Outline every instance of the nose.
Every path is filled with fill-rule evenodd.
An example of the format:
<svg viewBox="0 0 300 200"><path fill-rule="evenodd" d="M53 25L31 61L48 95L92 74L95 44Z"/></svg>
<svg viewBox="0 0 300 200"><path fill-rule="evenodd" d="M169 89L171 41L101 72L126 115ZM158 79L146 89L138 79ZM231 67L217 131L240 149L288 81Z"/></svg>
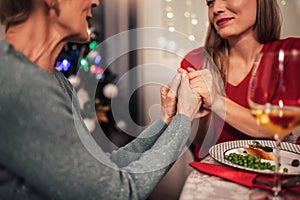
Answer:
<svg viewBox="0 0 300 200"><path fill-rule="evenodd" d="M217 14L224 12L226 6L225 3L226 5L226 0L215 0L213 7L213 11L216 15Z"/></svg>

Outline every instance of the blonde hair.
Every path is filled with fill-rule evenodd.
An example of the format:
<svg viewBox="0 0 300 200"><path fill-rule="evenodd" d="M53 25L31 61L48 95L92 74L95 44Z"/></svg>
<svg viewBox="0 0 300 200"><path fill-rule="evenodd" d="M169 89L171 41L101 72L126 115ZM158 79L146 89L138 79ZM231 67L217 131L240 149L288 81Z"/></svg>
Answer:
<svg viewBox="0 0 300 200"><path fill-rule="evenodd" d="M280 9L277 0L257 0L257 15L256 22L254 26L254 30L258 41L263 44L280 39L281 32L282 18ZM212 24L210 24L208 29L204 47L213 59L215 63L218 67L224 81L226 83L226 70L229 64L229 60L228 58L229 52L229 48L227 40L222 38L218 35L216 30Z"/></svg>
<svg viewBox="0 0 300 200"><path fill-rule="evenodd" d="M31 14L33 5L32 0L0 0L0 20L1 24L5 26L5 30L7 31L7 30L10 26L19 24L25 21L26 21L30 14Z"/></svg>

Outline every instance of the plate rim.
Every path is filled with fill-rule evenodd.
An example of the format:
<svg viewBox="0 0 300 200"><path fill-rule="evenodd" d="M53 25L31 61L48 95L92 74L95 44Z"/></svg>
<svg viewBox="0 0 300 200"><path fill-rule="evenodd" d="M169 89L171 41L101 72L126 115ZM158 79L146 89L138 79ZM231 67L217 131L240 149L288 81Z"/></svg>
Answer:
<svg viewBox="0 0 300 200"><path fill-rule="evenodd" d="M256 173L265 174L269 174L273 175L275 173L274 172L267 170L260 170L249 168L248 168L234 164L229 161L225 160L224 155L229 150L242 147L242 145L251 144L253 140L254 141L257 141L263 144L263 145L267 145L274 148L276 146L276 142L273 140L267 140L254 139L250 140L240 140L228 141L217 144L209 148L209 154L213 159L222 164L229 166L247 171L256 172ZM281 142L281 149L285 151L286 151L300 155L300 145L292 143L286 142ZM299 175L300 173L300 169L298 173L279 173L282 175ZM291 146L295 148L290 149L286 148L289 147ZM222 152L221 152L217 150L221 148ZM216 155L215 152L219 152Z"/></svg>

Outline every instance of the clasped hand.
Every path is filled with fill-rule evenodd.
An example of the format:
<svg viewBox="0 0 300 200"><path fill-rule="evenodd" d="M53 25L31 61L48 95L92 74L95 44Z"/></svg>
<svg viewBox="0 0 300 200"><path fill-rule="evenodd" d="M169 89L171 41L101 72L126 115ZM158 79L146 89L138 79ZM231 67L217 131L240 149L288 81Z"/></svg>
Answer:
<svg viewBox="0 0 300 200"><path fill-rule="evenodd" d="M196 117L203 117L210 113L213 105L217 99L218 97L218 93L216 87L218 87L214 84L213 80L213 77L209 69L196 70L188 67L188 71L185 70L179 67L178 72L183 74L187 74L189 81L190 86L194 93L201 98L203 102L199 111Z"/></svg>
<svg viewBox="0 0 300 200"><path fill-rule="evenodd" d="M166 85L162 86L160 90L161 96L161 105L162 107L161 111L161 115L166 124L169 124L175 114L183 114L189 117L191 121L193 120L200 107L202 104L202 99L192 90L190 86L189 79L186 74L177 74L172 80L171 82Z"/></svg>

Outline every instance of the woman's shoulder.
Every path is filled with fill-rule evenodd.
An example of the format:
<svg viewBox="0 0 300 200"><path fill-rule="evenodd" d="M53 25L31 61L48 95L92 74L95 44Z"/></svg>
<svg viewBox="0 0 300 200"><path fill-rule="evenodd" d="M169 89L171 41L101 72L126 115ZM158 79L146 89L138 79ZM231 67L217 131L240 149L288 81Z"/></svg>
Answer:
<svg viewBox="0 0 300 200"><path fill-rule="evenodd" d="M300 50L300 38L293 37L289 37L287 38L281 39L271 42L268 43L264 45L264 51L277 51L281 49L284 50L289 50L296 49Z"/></svg>

